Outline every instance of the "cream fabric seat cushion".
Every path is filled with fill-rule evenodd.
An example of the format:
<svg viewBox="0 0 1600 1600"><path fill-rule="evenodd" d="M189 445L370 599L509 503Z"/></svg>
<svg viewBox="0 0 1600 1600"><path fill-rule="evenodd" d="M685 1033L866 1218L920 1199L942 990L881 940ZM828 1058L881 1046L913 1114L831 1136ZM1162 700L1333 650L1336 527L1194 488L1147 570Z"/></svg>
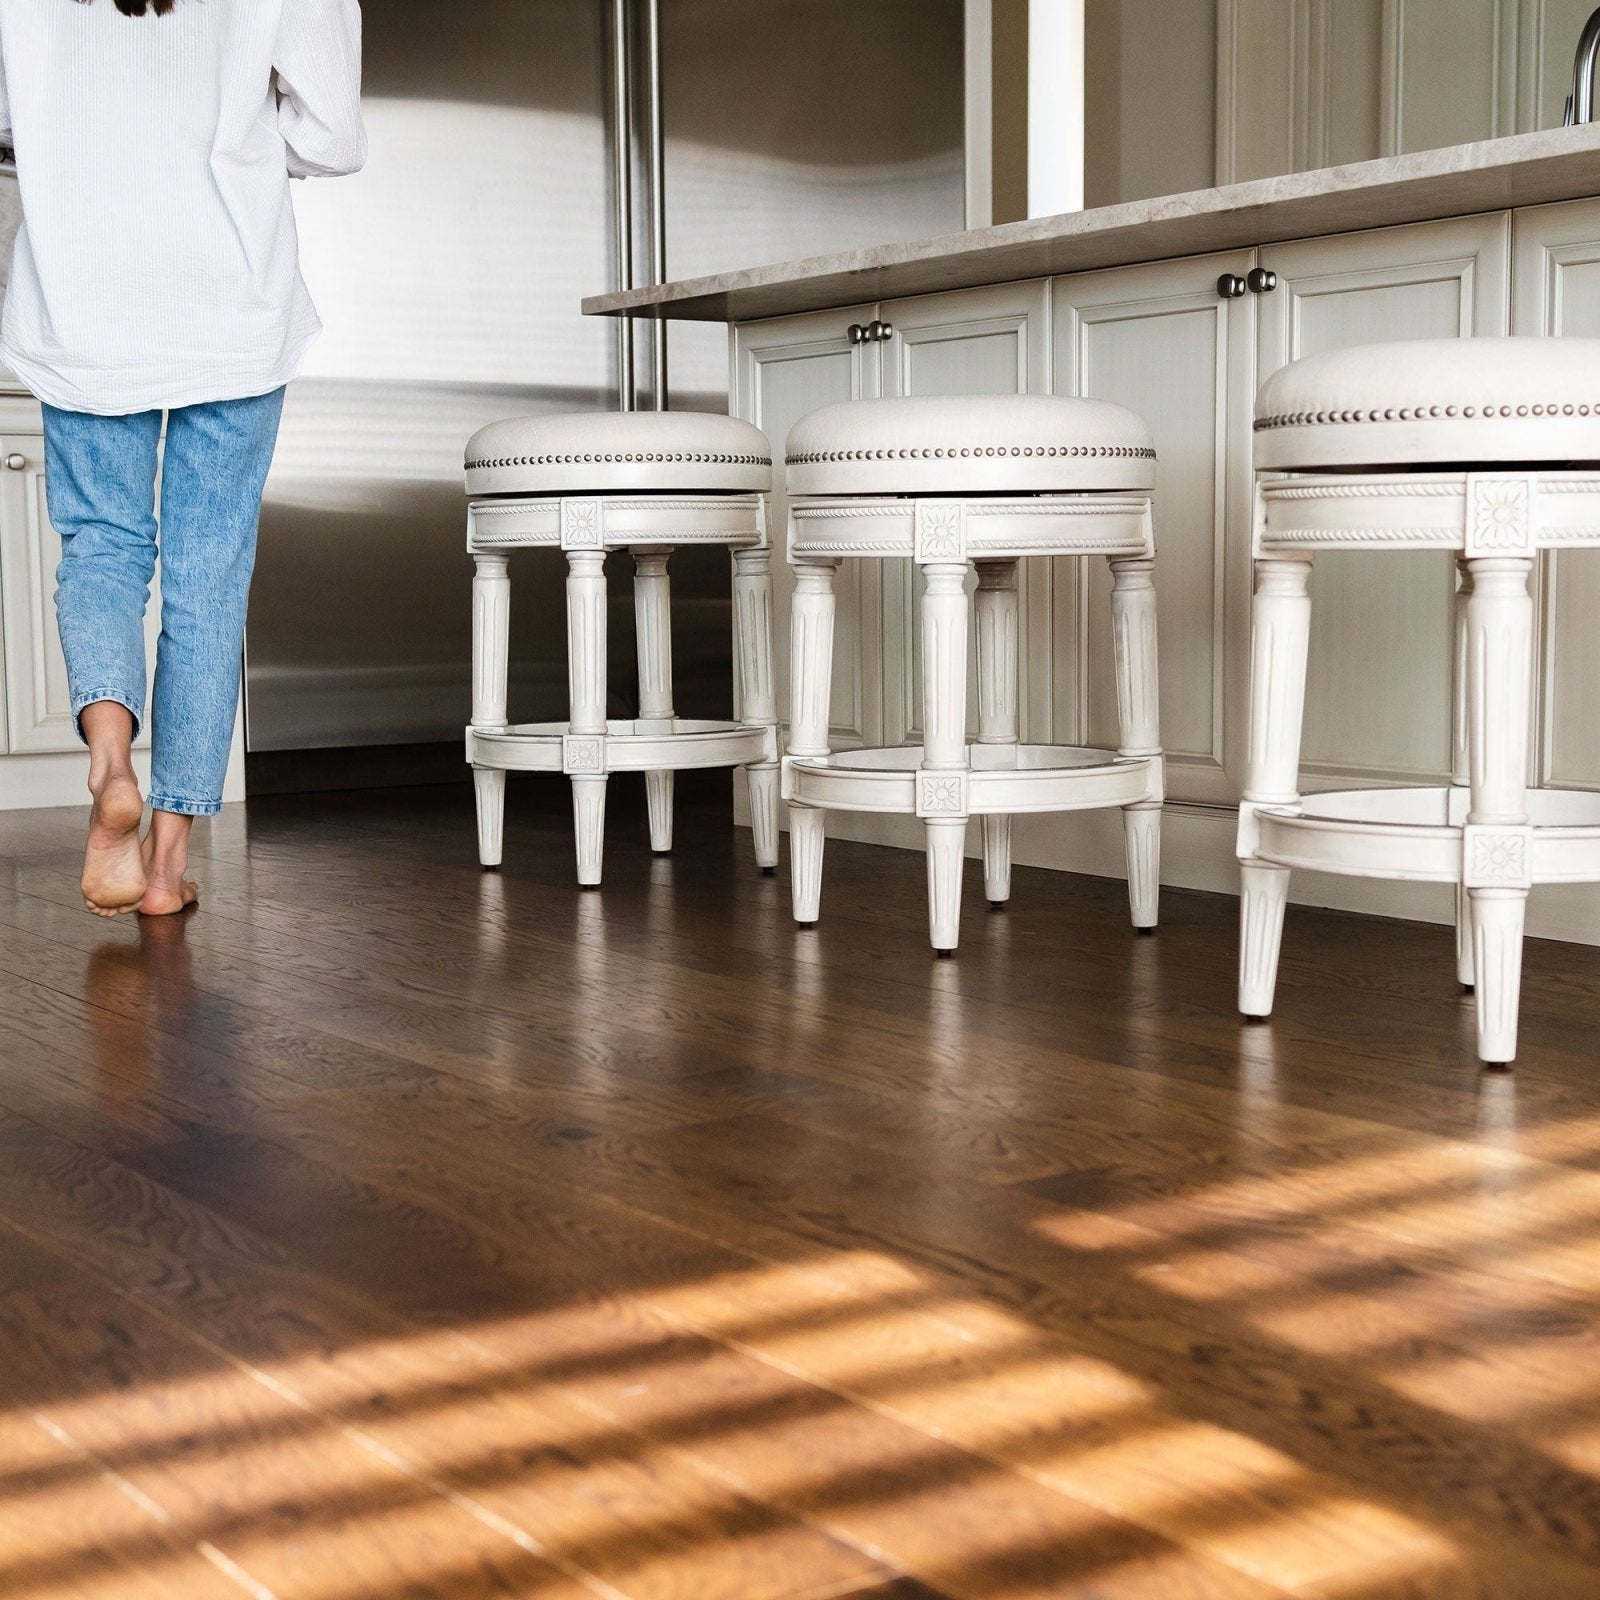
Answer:
<svg viewBox="0 0 1600 1600"><path fill-rule="evenodd" d="M466 449L466 488L471 496L661 491L736 493L767 492L772 484L771 450L765 434L750 424L723 414L655 412L599 412L533 416L498 422L476 432Z"/></svg>
<svg viewBox="0 0 1600 1600"><path fill-rule="evenodd" d="M792 496L1040 493L1044 492L1147 491L1153 486L1155 455L1149 427L1135 413L1108 402L1052 396L899 397L833 404L805 416L790 431L787 446L787 488Z"/></svg>
<svg viewBox="0 0 1600 1600"><path fill-rule="evenodd" d="M1254 464L1261 471L1535 462L1600 461L1600 339L1518 337L1413 341L1350 348L1303 358L1276 372L1260 389L1256 407Z"/></svg>

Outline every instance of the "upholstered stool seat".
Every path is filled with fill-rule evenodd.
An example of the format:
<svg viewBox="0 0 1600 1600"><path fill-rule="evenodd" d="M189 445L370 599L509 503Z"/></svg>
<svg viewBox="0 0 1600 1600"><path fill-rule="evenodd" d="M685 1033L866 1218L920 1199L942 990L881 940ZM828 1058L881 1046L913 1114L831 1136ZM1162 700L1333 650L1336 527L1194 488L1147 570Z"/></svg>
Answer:
<svg viewBox="0 0 1600 1600"><path fill-rule="evenodd" d="M477 787L480 860L488 868L501 862L506 771L515 769L566 773L573 785L579 882L588 888L600 883L606 782L612 771L645 772L652 847L662 853L671 847L673 771L686 768L744 765L748 774L757 861L765 872L776 869L779 800L777 736L771 649L770 557L763 499L771 484L770 447L760 429L724 415L646 412L536 416L495 423L477 432L467 446L468 546L475 559L473 713L466 744ZM679 719L673 710L668 557L678 545L726 545L733 553L740 721ZM509 552L538 546L561 550L568 560L567 611L570 717L562 722L510 724L507 715ZM607 706L605 557L615 549L632 553L639 664L639 715L611 719Z"/></svg>
<svg viewBox="0 0 1600 1600"><path fill-rule="evenodd" d="M765 434L747 422L720 414L659 412L595 413L530 416L494 423L476 432L466 451L466 488L471 497L548 493L706 492L757 495L771 489L772 455Z"/></svg>
<svg viewBox="0 0 1600 1600"><path fill-rule="evenodd" d="M1591 459L1600 424L1600 341L1525 337L1413 341L1339 350L1303 358L1272 375L1260 389L1256 410L1254 459L1256 470L1301 472L1385 465L1412 467L1480 463L1552 463Z"/></svg>
<svg viewBox="0 0 1600 1600"><path fill-rule="evenodd" d="M1155 454L1149 428L1136 414L1111 403L1069 398L1025 395L968 397L917 397L838 403L810 413L795 424L787 441L787 489L792 496L1110 492L1150 493L1154 480Z"/></svg>
<svg viewBox="0 0 1600 1600"><path fill-rule="evenodd" d="M986 894L993 907L1009 899L1013 814L1119 807L1125 812L1133 922L1143 932L1156 925L1163 765L1159 739L1151 503L1155 453L1146 424L1120 406L1071 398L970 396L853 402L824 408L797 422L788 438L789 555L796 572L791 669L792 724L782 783L790 806L794 915L803 928L817 922L826 813L829 809L912 814L924 822L928 856L931 944L942 955L956 949L967 820L982 816ZM1110 559L1121 742L1115 751L1020 741L1018 561L1027 556L1092 555ZM840 560L863 557L911 559L921 572L922 746L831 751L829 729L835 572ZM967 576L976 567L977 737L969 743L967 709Z"/></svg>
<svg viewBox="0 0 1600 1600"><path fill-rule="evenodd" d="M1257 400L1255 464L1258 468L1249 757L1238 841L1243 880L1240 1010L1265 1017L1272 1008L1290 870L1297 867L1356 876L1444 882L1457 887L1457 967L1463 985L1477 990L1478 1054L1488 1063L1508 1062L1516 1053L1524 906L1534 883L1600 881L1600 795L1528 788L1534 645L1529 576L1540 550L1600 545L1600 340L1486 338L1399 343L1343 350L1299 360L1267 381ZM1449 550L1457 555L1455 749L1451 786L1299 795L1298 764L1310 620L1309 580L1316 550Z"/></svg>

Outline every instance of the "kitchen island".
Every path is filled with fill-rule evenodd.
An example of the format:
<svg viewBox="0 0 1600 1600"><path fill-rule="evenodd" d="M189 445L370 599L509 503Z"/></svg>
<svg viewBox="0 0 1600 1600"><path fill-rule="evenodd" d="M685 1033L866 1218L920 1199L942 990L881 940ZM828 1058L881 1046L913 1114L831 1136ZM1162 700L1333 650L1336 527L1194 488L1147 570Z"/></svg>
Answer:
<svg viewBox="0 0 1600 1600"><path fill-rule="evenodd" d="M832 401L881 395L1036 392L1113 399L1144 414L1156 434L1163 738L1170 755L1166 882L1233 892L1232 813L1241 773L1248 653L1252 402L1257 385L1286 362L1321 349L1407 338L1600 333L1600 126L1541 132L595 297L585 312L729 322L732 409L765 429L777 450L800 414ZM1372 559L1333 553L1319 562L1304 754L1306 788L1449 782L1454 568L1448 555L1419 553ZM1066 744L1116 743L1104 574L1074 562L1026 564L1023 579L1023 739ZM841 573L833 720L837 747L919 740L916 575L883 563L847 563ZM1594 690L1600 670L1600 564L1549 556L1537 583L1541 643L1535 780L1600 790L1600 723ZM1118 875L1123 851L1115 817L1019 819L1018 861ZM1297 893L1321 903L1449 921L1449 896L1426 887L1296 876ZM1565 888L1535 898L1532 931L1600 943L1600 896ZM892 818L834 818L842 835L915 846L921 835ZM787 583L775 583L780 660L787 654Z"/></svg>

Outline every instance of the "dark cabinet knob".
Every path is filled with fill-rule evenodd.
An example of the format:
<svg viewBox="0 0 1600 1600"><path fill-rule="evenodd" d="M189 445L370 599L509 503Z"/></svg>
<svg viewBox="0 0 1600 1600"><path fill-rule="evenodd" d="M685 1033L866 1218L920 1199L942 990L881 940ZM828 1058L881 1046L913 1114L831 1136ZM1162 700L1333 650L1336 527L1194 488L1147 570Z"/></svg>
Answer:
<svg viewBox="0 0 1600 1600"><path fill-rule="evenodd" d="M1256 294L1271 293L1278 287L1278 276L1275 272L1258 265L1250 271L1246 280L1249 291Z"/></svg>
<svg viewBox="0 0 1600 1600"><path fill-rule="evenodd" d="M874 320L867 329L867 337L874 342L884 342L893 337L894 330L891 324L881 320Z"/></svg>
<svg viewBox="0 0 1600 1600"><path fill-rule="evenodd" d="M1234 299L1242 297L1247 291L1247 281L1236 274L1224 273L1217 279L1217 291L1220 297L1226 299Z"/></svg>
<svg viewBox="0 0 1600 1600"><path fill-rule="evenodd" d="M848 328L847 332L851 345L859 345L865 343L869 337L868 329L860 323L852 323Z"/></svg>

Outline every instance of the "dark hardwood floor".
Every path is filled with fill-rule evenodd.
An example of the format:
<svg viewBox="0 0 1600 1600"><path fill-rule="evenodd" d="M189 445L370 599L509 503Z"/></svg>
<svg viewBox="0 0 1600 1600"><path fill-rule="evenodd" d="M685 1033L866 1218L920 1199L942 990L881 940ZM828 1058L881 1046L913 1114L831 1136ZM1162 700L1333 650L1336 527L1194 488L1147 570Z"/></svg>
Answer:
<svg viewBox="0 0 1600 1600"><path fill-rule="evenodd" d="M1233 902L1169 891L1158 938L1131 938L1121 884L1020 871L1012 910L986 916L972 875L960 959L930 959L919 857L832 844L819 931L792 928L785 876L762 880L720 808L684 808L677 855L654 860L619 782L602 894L576 893L558 786L514 785L504 872L478 871L465 788L273 798L222 818L198 842L203 909L179 921L101 923L80 909L75 813L0 814L0 1599L534 1597L544 1600L1088 1600L1596 1600L1600 1575L1600 950L1531 943L1517 1072L1480 1072L1445 930L1293 909L1278 1017L1244 1030L1232 1014Z"/></svg>

